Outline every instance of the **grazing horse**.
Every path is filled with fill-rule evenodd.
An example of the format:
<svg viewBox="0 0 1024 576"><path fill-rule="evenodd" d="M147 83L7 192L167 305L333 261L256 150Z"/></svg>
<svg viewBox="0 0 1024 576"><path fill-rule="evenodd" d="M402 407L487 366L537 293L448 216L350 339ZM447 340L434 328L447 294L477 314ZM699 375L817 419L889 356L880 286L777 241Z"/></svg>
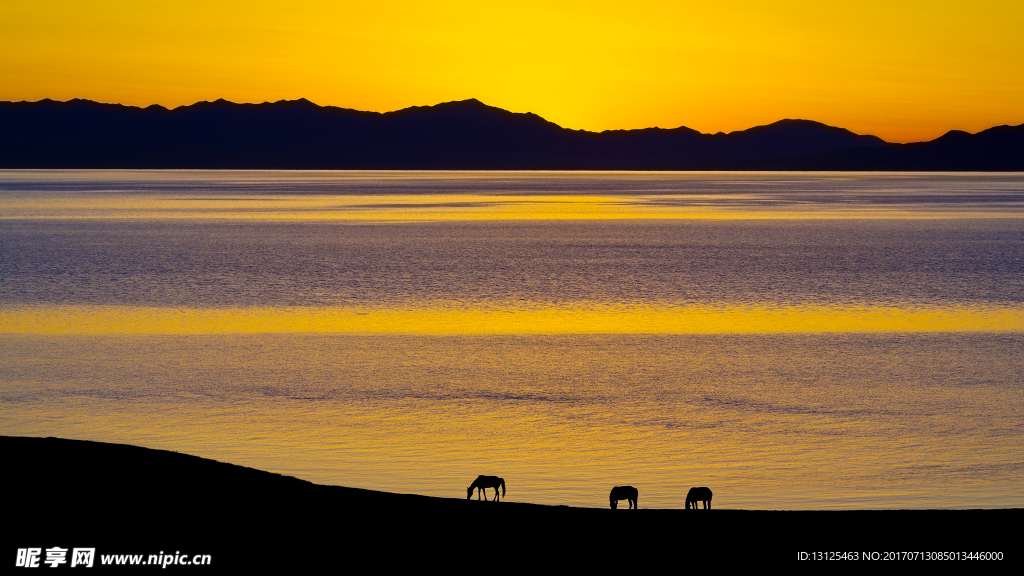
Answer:
<svg viewBox="0 0 1024 576"><path fill-rule="evenodd" d="M637 505L638 495L638 490L631 486L616 486L612 488L609 496L611 509L617 509L618 500L626 499L629 505L629 509L635 509L639 506Z"/></svg>
<svg viewBox="0 0 1024 576"><path fill-rule="evenodd" d="M686 499L686 509L690 509L692 504L692 509L697 509L697 503L702 500L704 509L710 509L711 507L712 491L706 487L692 487L688 492Z"/></svg>
<svg viewBox="0 0 1024 576"><path fill-rule="evenodd" d="M501 487L501 496L505 497L505 483L504 479L496 476L491 476L479 475L467 489L467 499L471 499L474 489L478 489L478 501L482 493L484 499L487 499L486 492L486 488L494 488L495 492L494 501L499 501L498 488Z"/></svg>

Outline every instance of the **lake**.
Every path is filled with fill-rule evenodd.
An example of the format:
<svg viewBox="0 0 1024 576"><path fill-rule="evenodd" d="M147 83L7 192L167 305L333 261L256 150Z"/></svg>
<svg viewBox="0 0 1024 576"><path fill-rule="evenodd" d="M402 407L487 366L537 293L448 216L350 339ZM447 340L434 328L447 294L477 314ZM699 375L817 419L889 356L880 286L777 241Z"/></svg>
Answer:
<svg viewBox="0 0 1024 576"><path fill-rule="evenodd" d="M510 501L602 507L613 484L636 486L641 507L681 508L689 486L710 486L716 507L767 509L1024 507L1024 174L844 173L0 171L0 434L79 438L168 449L331 484L459 498L479 473L505 477Z"/></svg>

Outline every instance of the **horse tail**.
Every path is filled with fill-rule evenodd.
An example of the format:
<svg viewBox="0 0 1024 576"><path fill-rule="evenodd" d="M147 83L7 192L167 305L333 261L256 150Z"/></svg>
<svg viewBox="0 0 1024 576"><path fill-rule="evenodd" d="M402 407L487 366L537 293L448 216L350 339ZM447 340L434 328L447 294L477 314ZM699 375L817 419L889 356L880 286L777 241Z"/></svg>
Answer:
<svg viewBox="0 0 1024 576"><path fill-rule="evenodd" d="M502 490L502 498L506 497L505 496L505 482L503 478L499 480L501 481L500 482Z"/></svg>

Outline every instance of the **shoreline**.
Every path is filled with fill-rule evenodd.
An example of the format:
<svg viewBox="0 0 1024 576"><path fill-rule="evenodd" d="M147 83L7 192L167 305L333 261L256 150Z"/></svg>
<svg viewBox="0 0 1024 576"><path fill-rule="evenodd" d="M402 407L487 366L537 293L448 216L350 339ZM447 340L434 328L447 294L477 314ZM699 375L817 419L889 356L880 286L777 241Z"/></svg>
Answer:
<svg viewBox="0 0 1024 576"><path fill-rule="evenodd" d="M337 568L344 549L386 558L389 566L455 561L476 565L498 555L525 566L552 557L576 566L590 562L602 567L611 554L623 562L665 560L682 561L683 551L694 552L692 561L720 565L819 565L812 557L800 561L799 553L856 553L856 565L874 565L883 560L864 560L867 553L1003 552L1003 560L979 563L1002 567L1020 562L1019 539L997 527L1024 521L1024 509L827 510L807 511L716 509L711 510L582 508L514 502L493 502L392 493L317 484L287 476L168 451L81 440L1 436L0 446L10 466L4 476L5 496L12 505L8 548L97 546L97 553L148 554L171 550L210 554L221 568L245 569L264 566ZM620 542L632 542L632 553Z"/></svg>

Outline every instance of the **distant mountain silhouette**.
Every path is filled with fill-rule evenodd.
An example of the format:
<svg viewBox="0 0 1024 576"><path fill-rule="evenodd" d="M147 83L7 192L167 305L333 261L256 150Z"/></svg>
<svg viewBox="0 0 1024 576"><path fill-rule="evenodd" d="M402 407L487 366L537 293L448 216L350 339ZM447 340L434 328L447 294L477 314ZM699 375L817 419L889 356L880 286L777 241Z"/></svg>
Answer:
<svg viewBox="0 0 1024 576"><path fill-rule="evenodd" d="M379 113L316 105L305 99L258 104L237 104L221 100L168 109L157 105L141 108L76 99L68 101L0 102L0 168L227 168L308 169L514 169L745 170L768 169L826 170L1024 170L1024 126L994 128L975 135L953 131L932 142L900 145L807 120L788 120L727 134L703 134L689 128L625 130L593 132L564 129L532 113L513 113L470 100Z"/></svg>
<svg viewBox="0 0 1024 576"><path fill-rule="evenodd" d="M788 159L784 163L788 169L803 170L889 170L914 171L1024 171L1024 125L1012 126L1003 125L972 134L955 129L932 141L906 144L891 144L875 148L851 148L799 159Z"/></svg>

